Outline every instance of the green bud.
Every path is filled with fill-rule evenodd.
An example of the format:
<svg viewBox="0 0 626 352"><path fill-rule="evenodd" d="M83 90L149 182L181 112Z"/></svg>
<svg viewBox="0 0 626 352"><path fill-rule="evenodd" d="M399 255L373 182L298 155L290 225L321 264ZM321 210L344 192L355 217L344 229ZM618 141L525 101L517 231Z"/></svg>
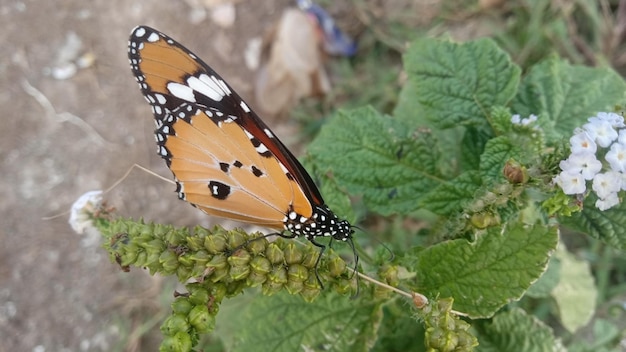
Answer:
<svg viewBox="0 0 626 352"><path fill-rule="evenodd" d="M189 312L193 307L193 306L188 297L177 297L172 303L171 305L172 309L175 314L187 315Z"/></svg>
<svg viewBox="0 0 626 352"><path fill-rule="evenodd" d="M146 249L148 251L161 252L165 250L165 246L164 242L160 239L156 238L158 239L153 239L149 241L142 244L142 247Z"/></svg>
<svg viewBox="0 0 626 352"><path fill-rule="evenodd" d="M179 265L178 259L176 255L172 252L168 250L163 252L162 252L159 258L159 260L162 266L164 271L163 273L166 274L171 274L175 272Z"/></svg>
<svg viewBox="0 0 626 352"><path fill-rule="evenodd" d="M194 264L190 254L184 254L177 257L180 264L185 266L190 267Z"/></svg>
<svg viewBox="0 0 626 352"><path fill-rule="evenodd" d="M186 332L177 332L174 336L169 336L163 339L159 348L159 352L168 352L191 351L193 345L192 343L191 336Z"/></svg>
<svg viewBox="0 0 626 352"><path fill-rule="evenodd" d="M212 256L208 254L208 252L202 249L201 249L196 251L196 252L189 255L189 258L193 261L197 263L199 263L203 265L207 263L211 258L212 260Z"/></svg>
<svg viewBox="0 0 626 352"><path fill-rule="evenodd" d="M334 285L335 289L339 294L344 295L351 293L353 288L352 280L344 279L340 279L336 281L335 281L333 285ZM377 288L381 286L376 286L376 289ZM389 292L391 291L387 290L385 291Z"/></svg>
<svg viewBox="0 0 626 352"><path fill-rule="evenodd" d="M276 267L269 273L268 278L270 282L281 283L279 284L284 284L288 282L287 272L284 267Z"/></svg>
<svg viewBox="0 0 626 352"><path fill-rule="evenodd" d="M259 256L255 256L250 262L250 266L253 272L262 275L268 274L272 268L270 262L267 258Z"/></svg>
<svg viewBox="0 0 626 352"><path fill-rule="evenodd" d="M250 267L246 265L242 265L244 266L231 266L229 272L230 277L234 280L237 281L245 279L248 276L250 272Z"/></svg>
<svg viewBox="0 0 626 352"><path fill-rule="evenodd" d="M188 316L190 325L195 328L198 333L204 333L209 332L213 330L215 326L215 318L209 314L208 309L205 305L197 305L189 312Z"/></svg>
<svg viewBox="0 0 626 352"><path fill-rule="evenodd" d="M226 259L231 266L247 266L251 259L251 255L250 254L247 250L242 248L236 251Z"/></svg>
<svg viewBox="0 0 626 352"><path fill-rule="evenodd" d="M319 251L310 247L307 247L307 250L303 257L302 263L301 264L310 269L314 269L316 263L319 256Z"/></svg>
<svg viewBox="0 0 626 352"><path fill-rule="evenodd" d="M285 261L288 265L294 264L303 262L302 261L303 257L302 251L296 246L294 242L289 242L286 247L284 251L284 255Z"/></svg>
<svg viewBox="0 0 626 352"><path fill-rule="evenodd" d="M147 253L144 251L139 251L137 254L137 256L134 262L134 265L138 267L142 267L146 264L147 260Z"/></svg>
<svg viewBox="0 0 626 352"><path fill-rule="evenodd" d="M210 295L208 289L198 284L191 286L190 284L187 288L189 289L190 293L188 298L189 302L193 305L205 305L209 300Z"/></svg>
<svg viewBox="0 0 626 352"><path fill-rule="evenodd" d="M265 252L268 244L269 243L265 237L254 237L254 238L248 241L247 247L250 253L255 256Z"/></svg>
<svg viewBox="0 0 626 352"><path fill-rule="evenodd" d="M188 280L188 279L192 277L191 275L192 269L189 267L180 265L177 269L176 272L177 277L179 281L184 282Z"/></svg>
<svg viewBox="0 0 626 352"><path fill-rule="evenodd" d="M254 268L250 273L248 277L246 279L246 283L251 287L255 287L260 285L264 283L267 279L267 275L263 273L259 273L254 271Z"/></svg>
<svg viewBox="0 0 626 352"><path fill-rule="evenodd" d="M210 281L214 283L215 283L223 279L229 275L229 269L230 268L227 267L223 268L215 269L210 276Z"/></svg>
<svg viewBox="0 0 626 352"><path fill-rule="evenodd" d="M330 257L330 261L329 259L328 264L329 272L330 276L335 278L339 277L344 273L346 268L346 264L337 254L333 253Z"/></svg>
<svg viewBox="0 0 626 352"><path fill-rule="evenodd" d="M286 285L285 283L285 288L290 294L294 295L299 293L303 290L304 286L302 281L294 281L290 280Z"/></svg>
<svg viewBox="0 0 626 352"><path fill-rule="evenodd" d="M287 272L288 280L290 281L294 281L302 283L303 282L308 278L309 274L309 272L307 268L300 264L294 264L289 266L288 273Z"/></svg>
<svg viewBox="0 0 626 352"><path fill-rule="evenodd" d="M399 284L398 271L398 267L394 265L384 265L382 269L379 273L379 275L385 282L391 286L397 287Z"/></svg>
<svg viewBox="0 0 626 352"><path fill-rule="evenodd" d="M283 263L284 259L284 254L282 250L280 249L276 243L269 243L266 250L265 254L268 259L272 264L276 264Z"/></svg>
<svg viewBox="0 0 626 352"><path fill-rule="evenodd" d="M187 316L182 314L172 314L164 321L160 328L162 333L167 336L172 336L181 331L185 332L189 329L189 325L187 321Z"/></svg>
<svg viewBox="0 0 626 352"><path fill-rule="evenodd" d="M186 239L186 243L188 248L192 251L197 251L204 247L204 241L202 238L195 236L188 236Z"/></svg>
<svg viewBox="0 0 626 352"><path fill-rule="evenodd" d="M227 236L228 249L233 250L237 249L246 243L247 239L245 234L244 234L239 231L231 231Z"/></svg>
<svg viewBox="0 0 626 352"><path fill-rule="evenodd" d="M303 285L302 291L300 291L300 295L305 301L310 303L314 301L320 294L322 290L318 288L317 289L313 288L307 287L307 285Z"/></svg>
<svg viewBox="0 0 626 352"><path fill-rule="evenodd" d="M283 283L275 282L268 280L266 280L262 285L262 293L265 295L270 296L274 294L279 292L283 287Z"/></svg>
<svg viewBox="0 0 626 352"><path fill-rule="evenodd" d="M208 268L223 269L228 267L228 258L223 254L218 254L220 255L215 255L206 265Z"/></svg>
<svg viewBox="0 0 626 352"><path fill-rule="evenodd" d="M204 246L210 254L217 254L224 253L226 249L226 239L224 235L220 234L213 235L204 237Z"/></svg>

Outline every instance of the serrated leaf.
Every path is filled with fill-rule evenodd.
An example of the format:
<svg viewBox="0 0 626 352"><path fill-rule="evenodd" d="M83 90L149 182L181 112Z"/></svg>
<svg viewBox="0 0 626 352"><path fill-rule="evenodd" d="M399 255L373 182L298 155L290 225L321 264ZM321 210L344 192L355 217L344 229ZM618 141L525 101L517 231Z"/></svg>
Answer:
<svg viewBox="0 0 626 352"><path fill-rule="evenodd" d="M523 146L514 145L507 136L502 136L491 139L487 142L483 153L480 158L480 170L484 180L496 181L505 179L502 172L506 162L510 159L519 159L522 152Z"/></svg>
<svg viewBox="0 0 626 352"><path fill-rule="evenodd" d="M479 126L488 127L484 110L496 105L506 105L515 95L520 78L520 70L500 48L491 39L481 39L463 44L431 39L421 39L412 43L404 57L404 67L408 74L407 93L401 95L401 101L396 110L397 116L411 123L415 117L428 119L435 126L442 129L459 126ZM410 104L405 108L403 104Z"/></svg>
<svg viewBox="0 0 626 352"><path fill-rule="evenodd" d="M385 215L396 213L406 214L418 208L420 197L435 187L441 180L437 170L438 154L433 146L434 142L428 133L421 133L410 135L405 126L390 118L382 116L370 107L344 112L340 112L324 126L318 136L308 149L317 168L323 172L329 172L340 188L345 189L352 195L362 195L365 203L370 209Z"/></svg>
<svg viewBox="0 0 626 352"><path fill-rule="evenodd" d="M526 116L531 114L547 116L547 119L539 119L548 138L554 140L572 135L574 129L582 125L590 117L601 111L612 111L614 105L623 101L626 88L626 83L617 73L608 68L594 68L579 66L574 66L553 57L533 67L523 80L518 94L512 104L513 112Z"/></svg>
<svg viewBox="0 0 626 352"><path fill-rule="evenodd" d="M461 154L460 160L461 166L461 170L475 170L479 168L481 155L483 152L486 144L492 136L486 132L478 130L474 128L467 128L461 142L461 146L460 150Z"/></svg>
<svg viewBox="0 0 626 352"><path fill-rule="evenodd" d="M559 341L555 339L552 329L536 318L527 314L519 308L515 308L510 311L502 313L496 315L491 322L478 325L479 335L479 346L476 351L485 352L517 351L532 352L553 352L559 350L563 350Z"/></svg>
<svg viewBox="0 0 626 352"><path fill-rule="evenodd" d="M604 211L601 211L595 207L596 196L590 196L585 199L583 210L568 217L560 217L559 219L562 224L574 230L585 233L604 242L614 248L622 250L626 249L626 202L621 203L615 207Z"/></svg>
<svg viewBox="0 0 626 352"><path fill-rule="evenodd" d="M469 171L452 180L440 185L423 197L421 201L422 207L440 215L448 215L461 210L464 205L469 201L473 199L477 189L482 185L482 180L478 171Z"/></svg>
<svg viewBox="0 0 626 352"><path fill-rule="evenodd" d="M312 303L306 303L301 297L284 294L279 294L259 300L252 305L244 312L244 320L248 323L241 325L238 334L238 342L232 351L268 351L281 352L302 351L323 349L325 351L367 351L374 345L382 316L381 303L366 299L354 300L327 292Z"/></svg>
<svg viewBox="0 0 626 352"><path fill-rule="evenodd" d="M558 305L560 318L562 325L572 334L579 328L586 325L590 320L595 312L597 293L593 277L588 262L579 260L565 249L563 245L560 245L555 255L562 263L559 282L552 292L552 295Z"/></svg>
<svg viewBox="0 0 626 352"><path fill-rule="evenodd" d="M418 273L415 290L429 296L454 297L455 309L467 314L473 318L483 318L492 316L497 310L509 302L519 299L535 280L545 271L550 255L557 245L557 228L543 225L524 226L518 223L508 229L492 228L482 234L473 242L462 239L445 242L430 247L419 253L417 264L410 270Z"/></svg>
<svg viewBox="0 0 626 352"><path fill-rule="evenodd" d="M555 257L557 256L552 256L549 262L548 267L546 271L528 290L525 295L530 297L537 298L544 298L549 297L552 290L556 287L559 282L560 278L560 271L561 265L560 261Z"/></svg>

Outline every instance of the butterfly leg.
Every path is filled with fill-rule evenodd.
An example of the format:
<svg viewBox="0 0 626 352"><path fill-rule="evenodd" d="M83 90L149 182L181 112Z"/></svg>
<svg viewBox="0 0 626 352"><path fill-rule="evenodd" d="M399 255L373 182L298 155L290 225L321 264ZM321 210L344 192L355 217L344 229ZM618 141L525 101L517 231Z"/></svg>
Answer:
<svg viewBox="0 0 626 352"><path fill-rule="evenodd" d="M324 289L324 286L321 281L318 272L318 267L323 254L326 249L326 246L317 242L316 242L314 237L309 237L311 238L306 238L314 245L321 249L320 250L318 257L315 264L315 270L316 278L322 289Z"/></svg>

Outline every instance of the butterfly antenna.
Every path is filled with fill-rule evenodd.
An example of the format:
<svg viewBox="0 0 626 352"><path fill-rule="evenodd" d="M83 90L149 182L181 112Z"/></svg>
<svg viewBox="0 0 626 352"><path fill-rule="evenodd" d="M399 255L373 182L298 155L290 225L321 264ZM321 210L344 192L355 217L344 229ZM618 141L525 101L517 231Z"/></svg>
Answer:
<svg viewBox="0 0 626 352"><path fill-rule="evenodd" d="M348 242L353 251L353 255L355 264L354 267L351 279L354 277L358 270L358 265L359 257L355 247L353 241L352 237L348 237ZM355 294L351 297L351 299L355 299L359 295L360 289L360 284L359 277L360 276L356 275L357 285L357 290Z"/></svg>

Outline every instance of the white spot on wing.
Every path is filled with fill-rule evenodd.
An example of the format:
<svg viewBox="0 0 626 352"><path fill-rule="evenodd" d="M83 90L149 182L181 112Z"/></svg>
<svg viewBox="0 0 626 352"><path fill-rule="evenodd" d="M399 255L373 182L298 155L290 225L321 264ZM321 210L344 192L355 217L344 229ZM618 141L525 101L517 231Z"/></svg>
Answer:
<svg viewBox="0 0 626 352"><path fill-rule="evenodd" d="M201 74L199 78L197 77L191 77L187 80L187 84L193 89L215 101L219 101L223 98L224 94L221 90L220 87L205 74Z"/></svg>
<svg viewBox="0 0 626 352"><path fill-rule="evenodd" d="M147 39L148 42L155 42L159 40L159 36L158 34L153 32L152 35L151 33Z"/></svg>
<svg viewBox="0 0 626 352"><path fill-rule="evenodd" d="M142 37L144 36L146 31L145 32L145 28L141 27L140 27L135 30L135 35L138 37Z"/></svg>
<svg viewBox="0 0 626 352"><path fill-rule="evenodd" d="M240 104L241 107L244 111L249 113L250 111L249 107L247 105L244 101L241 101Z"/></svg>
<svg viewBox="0 0 626 352"><path fill-rule="evenodd" d="M270 138L274 138L274 135L273 134L269 129L265 128L264 131L266 135Z"/></svg>
<svg viewBox="0 0 626 352"><path fill-rule="evenodd" d="M174 82L169 82L167 86L168 91L173 95L181 99L191 102L196 102L194 95L194 90L189 86Z"/></svg>

